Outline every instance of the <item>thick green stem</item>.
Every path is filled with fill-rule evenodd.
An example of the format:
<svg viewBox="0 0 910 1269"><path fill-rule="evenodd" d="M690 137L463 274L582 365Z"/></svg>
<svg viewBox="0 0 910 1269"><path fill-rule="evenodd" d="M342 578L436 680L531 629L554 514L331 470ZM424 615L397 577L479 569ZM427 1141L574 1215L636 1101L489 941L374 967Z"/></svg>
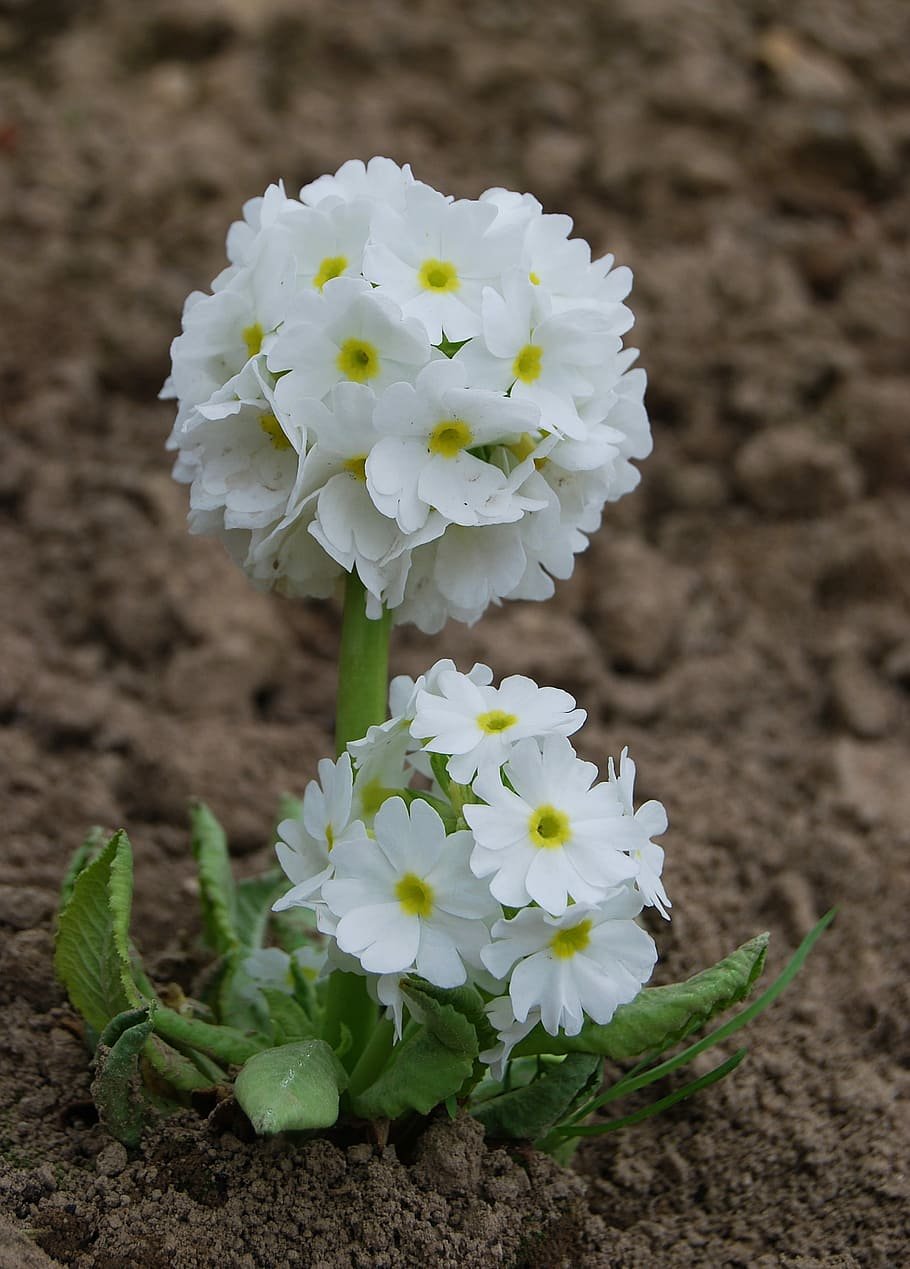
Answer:
<svg viewBox="0 0 910 1269"><path fill-rule="evenodd" d="M391 614L384 610L380 618L371 621L366 615L366 592L356 572L352 571L347 577L339 662L335 737L337 754L343 753L348 742L363 737L370 726L385 721L387 711L388 679L388 658Z"/></svg>
<svg viewBox="0 0 910 1269"><path fill-rule="evenodd" d="M348 742L364 737L370 727L386 719L388 687L388 658L391 615L385 610L376 621L366 617L366 591L356 572L352 571L347 578L339 661L335 737L337 754L343 754ZM366 979L358 975L336 971L329 978L323 1021L323 1038L334 1048L342 1042L342 1026L350 1033L351 1045L342 1060L349 1071L353 1070L371 1039L377 1024L377 1008L367 993Z"/></svg>

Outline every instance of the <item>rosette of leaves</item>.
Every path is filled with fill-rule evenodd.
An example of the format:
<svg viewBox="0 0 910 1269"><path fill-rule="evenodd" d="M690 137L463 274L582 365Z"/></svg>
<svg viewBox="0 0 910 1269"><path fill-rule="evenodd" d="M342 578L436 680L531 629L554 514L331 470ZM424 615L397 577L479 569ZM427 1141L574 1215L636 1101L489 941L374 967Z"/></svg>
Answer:
<svg viewBox="0 0 910 1269"><path fill-rule="evenodd" d="M709 969L677 985L646 988L605 1026L586 1025L578 1036L549 1036L539 1025L517 1045L501 1081L478 1058L495 1037L483 1008L488 1001L476 987L443 990L412 976L401 983L409 1014L400 1043L353 974L347 996L296 972L291 991L249 991L242 968L249 955L270 943L289 953L320 937L299 912L272 914L271 905L287 884L277 872L239 882L234 879L224 833L206 806L192 811L192 840L199 880L203 939L213 958L202 999L166 1003L147 975L129 933L133 876L131 842L122 830L106 840L96 830L76 853L62 889L55 967L85 1025L86 1040L94 1055L93 1094L103 1123L121 1142L135 1147L149 1118L188 1103L200 1092L235 1098L257 1133L327 1130L341 1118L372 1122L378 1140L444 1105L453 1116L460 1107L477 1117L494 1139L526 1139L564 1159L581 1137L608 1133L659 1112L732 1072L746 1054L740 1047L702 1076L687 1081L678 1074L704 1051L729 1039L776 998L792 979L834 914L829 912L813 929L776 980L748 1006L712 1030L714 1018L746 1000L764 967L769 936L759 934ZM614 1103L649 1089L660 1080L668 1091L614 1117ZM605 1064L613 1081L604 1085Z"/></svg>

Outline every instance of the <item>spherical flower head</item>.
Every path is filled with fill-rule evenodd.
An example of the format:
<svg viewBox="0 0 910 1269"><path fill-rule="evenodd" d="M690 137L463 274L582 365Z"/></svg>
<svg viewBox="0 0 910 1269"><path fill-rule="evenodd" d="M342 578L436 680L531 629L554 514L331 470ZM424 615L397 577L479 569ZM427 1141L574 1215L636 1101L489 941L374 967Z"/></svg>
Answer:
<svg viewBox="0 0 910 1269"><path fill-rule="evenodd" d="M657 956L653 940L634 921L641 909L641 897L629 886L616 890L597 906L574 905L558 918L538 908L525 908L512 919L498 921L491 930L495 941L481 953L483 962L496 977L505 978L511 969L509 994L516 1022L523 1023L538 1008L543 1028L552 1036L561 1030L571 1036L580 1033L586 1016L599 1025L608 1023L618 1007L634 999L653 971Z"/></svg>
<svg viewBox="0 0 910 1269"><path fill-rule="evenodd" d="M273 904L273 911L282 911L295 906L316 906L321 900L320 890L324 882L334 874L334 850L341 845L368 842L364 824L352 818L353 773L350 755L344 754L335 762L325 758L318 763L318 781L310 781L305 792L300 819L286 819L278 825L278 841L275 848L281 866L293 887Z"/></svg>
<svg viewBox="0 0 910 1269"><path fill-rule="evenodd" d="M416 715L411 726L411 735L424 740L427 751L449 755L448 770L452 778L462 784L470 783L479 769L498 771L509 756L515 742L529 737L542 738L548 735L570 736L584 723L586 712L575 708L574 698L567 692L551 687L540 688L532 679L518 675L504 679L499 688L479 685L459 672L443 672L439 676L437 693L422 692L418 695Z"/></svg>
<svg viewBox="0 0 910 1269"><path fill-rule="evenodd" d="M645 905L655 907L664 919L670 920L668 909L672 906L661 879L664 860L664 849L650 839L667 831L668 821L665 807L657 800L649 800L635 812L633 801L636 767L625 746L620 756L618 775L611 756L608 767L609 781L615 790L627 825L632 831L627 847L638 866L636 884Z"/></svg>
<svg viewBox="0 0 910 1269"><path fill-rule="evenodd" d="M489 940L489 924L500 909L491 898L488 887L473 876L467 863L472 840L468 831L447 834L442 819L428 803L416 799L409 808L401 797L392 797L381 806L374 819L374 842L340 846L335 853L335 878L323 885L324 898L338 922L334 934L341 950L357 957L365 971L381 975L414 971L439 987L455 987L467 981L467 965L478 962L480 950Z"/></svg>
<svg viewBox="0 0 910 1269"><path fill-rule="evenodd" d="M455 200L414 179L409 168L380 157L350 162L289 198L280 182L249 203L228 234L228 266L212 282L210 295L195 291L186 302L182 334L172 343L172 372L161 395L177 402L177 418L167 446L177 451L173 476L190 487L190 530L217 536L256 585L292 596L326 596L341 573L357 570L368 591L368 617L392 609L395 619L434 633L450 618L472 624L492 604L510 598L545 599L571 570L607 503L632 490L639 479L634 462L651 448L642 371L628 371L632 352L621 347L632 317L623 302L632 276L607 257L594 262L584 240L571 238L569 217L545 215L534 196L496 189L475 200ZM248 381L259 375L263 393L250 393Z"/></svg>
<svg viewBox="0 0 910 1269"><path fill-rule="evenodd" d="M466 805L463 812L477 842L471 857L471 868L478 877L492 876L491 893L504 905L520 907L532 901L554 916L564 913L569 903L591 903L601 900L610 888L637 875L638 865L625 851L628 841L627 823L612 786L606 782L595 785L597 767L579 760L567 738L551 734L540 743L527 739L515 744L503 769L507 785L498 771L484 771L475 781L474 790L485 803Z"/></svg>

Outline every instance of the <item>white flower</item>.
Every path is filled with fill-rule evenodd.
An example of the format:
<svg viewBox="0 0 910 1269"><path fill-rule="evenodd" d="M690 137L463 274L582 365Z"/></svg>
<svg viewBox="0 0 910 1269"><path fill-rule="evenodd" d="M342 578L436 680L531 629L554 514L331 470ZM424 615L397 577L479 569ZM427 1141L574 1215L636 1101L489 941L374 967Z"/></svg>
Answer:
<svg viewBox="0 0 910 1269"><path fill-rule="evenodd" d="M422 692L418 694L416 715L411 725L411 735L425 741L426 750L449 755L448 770L453 779L463 784L472 780L478 769L498 769L506 761L515 742L528 737L542 738L549 735L571 736L585 721L585 711L575 708L574 698L562 690L549 687L540 688L529 678L517 675L504 679L499 688L479 685L457 670L440 673L437 693Z"/></svg>
<svg viewBox="0 0 910 1269"><path fill-rule="evenodd" d="M384 723L371 726L365 737L349 743L347 747L355 766L355 775L353 791L353 814L368 824L372 823L373 817L387 798L407 784L406 757L413 744L405 719L394 717Z"/></svg>
<svg viewBox="0 0 910 1269"><path fill-rule="evenodd" d="M311 206L319 206L327 200L357 201L364 200L373 203L403 208L406 189L415 182L409 165L399 166L390 159L377 156L365 164L360 160L348 160L332 175L324 175L300 189L300 201Z"/></svg>
<svg viewBox="0 0 910 1269"><path fill-rule="evenodd" d="M171 348L172 363L171 388L183 404L196 405L206 401L267 345L271 336L284 319L293 296L295 267L288 240L280 234L261 238L255 249L255 257L250 266L237 271L227 286L211 295L195 292L188 297L183 312L183 333L173 341Z"/></svg>
<svg viewBox="0 0 910 1269"><path fill-rule="evenodd" d="M363 278L339 277L326 282L321 291L313 289L301 293L269 351L268 364L273 374L292 370L299 378L299 389L312 398L323 399L336 383L348 381L379 390L395 382L412 377L429 359L429 344L420 323L403 318L400 309L388 298L374 290Z"/></svg>
<svg viewBox="0 0 910 1269"><path fill-rule="evenodd" d="M554 315L545 293L517 271L504 277L502 294L489 287L484 290L482 304L483 338L469 341L455 356L462 361L473 383L499 391L509 391L515 399L531 401L538 407L543 429L583 439L587 431L577 407L594 393L591 372L617 344L611 313L585 307Z"/></svg>
<svg viewBox="0 0 910 1269"><path fill-rule="evenodd" d="M333 199L325 201L317 208L291 204L281 221L281 227L288 235L297 266L297 283L305 290L314 289L321 292L328 281L343 276L361 277L364 250L369 234L371 209L367 201L341 202Z"/></svg>
<svg viewBox="0 0 910 1269"><path fill-rule="evenodd" d="M672 906L661 880L665 851L650 839L667 831L668 821L664 806L656 800L650 800L642 805L638 811L634 811L633 798L636 767L625 746L620 755L618 776L611 756L609 760L608 771L609 782L614 786L627 822L633 826L634 836L627 847L638 864L636 884L646 906L656 907L662 917L669 921L668 908Z"/></svg>
<svg viewBox="0 0 910 1269"><path fill-rule="evenodd" d="M576 1035L582 1028L585 1015L599 1025L609 1022L618 1006L633 1000L652 973L657 958L654 942L633 920L641 910L641 897L630 887L623 887L595 907L574 905L558 918L539 909L525 908L512 919L498 921L491 932L496 941L482 951L483 962L491 972L503 979L514 964L508 989L516 1021L524 1022L539 1008L543 1028L553 1036L561 1029L568 1035Z"/></svg>
<svg viewBox="0 0 910 1269"><path fill-rule="evenodd" d="M275 225L282 213L297 204L285 194L284 183L280 181L269 186L263 195L247 200L242 209L243 219L232 224L227 232L226 251L232 266L237 267L250 264L254 258L256 246L263 231L267 231ZM236 276L229 270L225 270L219 277L227 281L227 275ZM221 289L216 286L212 289Z"/></svg>
<svg viewBox="0 0 910 1269"><path fill-rule="evenodd" d="M272 524L283 515L296 482L300 458L306 447L305 430L284 426L274 409L258 358L250 360L244 369L205 403L198 405L181 429L181 443L192 448L193 462L190 506L193 513L223 509L223 522L226 529L256 529Z"/></svg>
<svg viewBox="0 0 910 1269"><path fill-rule="evenodd" d="M485 1007L485 1011L491 1024L497 1031L497 1043L491 1048L480 1053L478 1058L488 1065L494 1078L500 1080L504 1078L507 1064L514 1047L531 1032L540 1020L540 1009L530 1009L527 1017L519 1023L515 1018L511 1001L509 996L500 996L490 1001Z"/></svg>
<svg viewBox="0 0 910 1269"><path fill-rule="evenodd" d="M530 429L537 428L538 410L500 394L469 387L463 365L443 358L422 368L413 386L403 381L392 386L378 400L373 422L380 438L370 453L366 468L368 488L375 505L383 514L396 519L403 532L420 530L434 507L449 521L462 525L516 520L539 505L516 494L516 484L505 471L473 453L477 448L517 441Z"/></svg>
<svg viewBox="0 0 910 1269"><path fill-rule="evenodd" d="M421 320L432 344L437 345L444 339L457 343L479 333L483 329L480 315L483 287L493 282L510 262L508 248L486 233L496 217L496 208L473 200L452 201L420 182L407 188L403 211L380 205L374 217L370 244L364 255L364 275L393 298L407 315ZM517 239L512 256L517 259Z"/></svg>
<svg viewBox="0 0 910 1269"><path fill-rule="evenodd" d="M492 876L490 891L504 905L518 907L533 901L553 915L563 914L569 902L590 903L602 900L608 889L635 876L639 867L624 851L629 836L622 810L612 786L605 782L592 787L598 773L595 765L579 760L568 740L558 734L546 737L541 748L533 739L516 743L503 770L510 787L505 786L498 771L481 772L473 788L487 803L466 805L463 812L477 842L471 857L471 868L478 877Z"/></svg>
<svg viewBox="0 0 910 1269"><path fill-rule="evenodd" d="M281 866L292 884L292 889L273 904L273 910L281 911L294 906L314 906L319 900L319 889L334 872L333 852L340 845L369 842L363 823L351 820L353 774L350 755L344 754L335 762L325 758L318 763L319 782L311 781L305 791L300 819L286 819L277 826L279 839L275 848Z"/></svg>
<svg viewBox="0 0 910 1269"><path fill-rule="evenodd" d="M472 837L466 830L447 835L441 818L427 803L417 799L409 809L401 798L392 797L382 805L374 821L375 842L339 846L335 853L336 878L325 883L322 894L338 920L335 935L340 949L357 956L366 971L380 975L402 973L411 969L439 987L454 987L467 981L466 963L476 962L481 948L488 942L488 922L497 910L487 887L473 876L467 863Z"/></svg>

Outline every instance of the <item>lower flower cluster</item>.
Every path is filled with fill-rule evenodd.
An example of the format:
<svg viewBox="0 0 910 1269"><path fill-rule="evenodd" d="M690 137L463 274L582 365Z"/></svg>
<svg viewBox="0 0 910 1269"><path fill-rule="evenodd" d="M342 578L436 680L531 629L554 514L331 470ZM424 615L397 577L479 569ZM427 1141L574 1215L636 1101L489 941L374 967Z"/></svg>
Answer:
<svg viewBox="0 0 910 1269"><path fill-rule="evenodd" d="M499 1042L480 1056L499 1074L513 1047L539 1024L550 1034L578 1035L586 1019L604 1025L619 1006L632 1000L651 975L658 955L652 939L635 920L646 905L667 917L670 904L661 880L663 849L652 840L668 827L663 805L653 800L633 809L634 765L625 749L600 782L596 766L579 758L569 740L586 719L568 693L513 675L494 687L492 670L479 664L465 675L444 659L419 679L397 678L390 687L391 718L351 744L336 762L324 759L304 795L300 817L282 821L275 850L292 887L274 906L277 911L300 906L311 909L328 944L324 974L334 969L365 974L375 998L387 1008L401 1036L405 1003L400 983L413 973L442 989L471 983L482 992Z"/></svg>

